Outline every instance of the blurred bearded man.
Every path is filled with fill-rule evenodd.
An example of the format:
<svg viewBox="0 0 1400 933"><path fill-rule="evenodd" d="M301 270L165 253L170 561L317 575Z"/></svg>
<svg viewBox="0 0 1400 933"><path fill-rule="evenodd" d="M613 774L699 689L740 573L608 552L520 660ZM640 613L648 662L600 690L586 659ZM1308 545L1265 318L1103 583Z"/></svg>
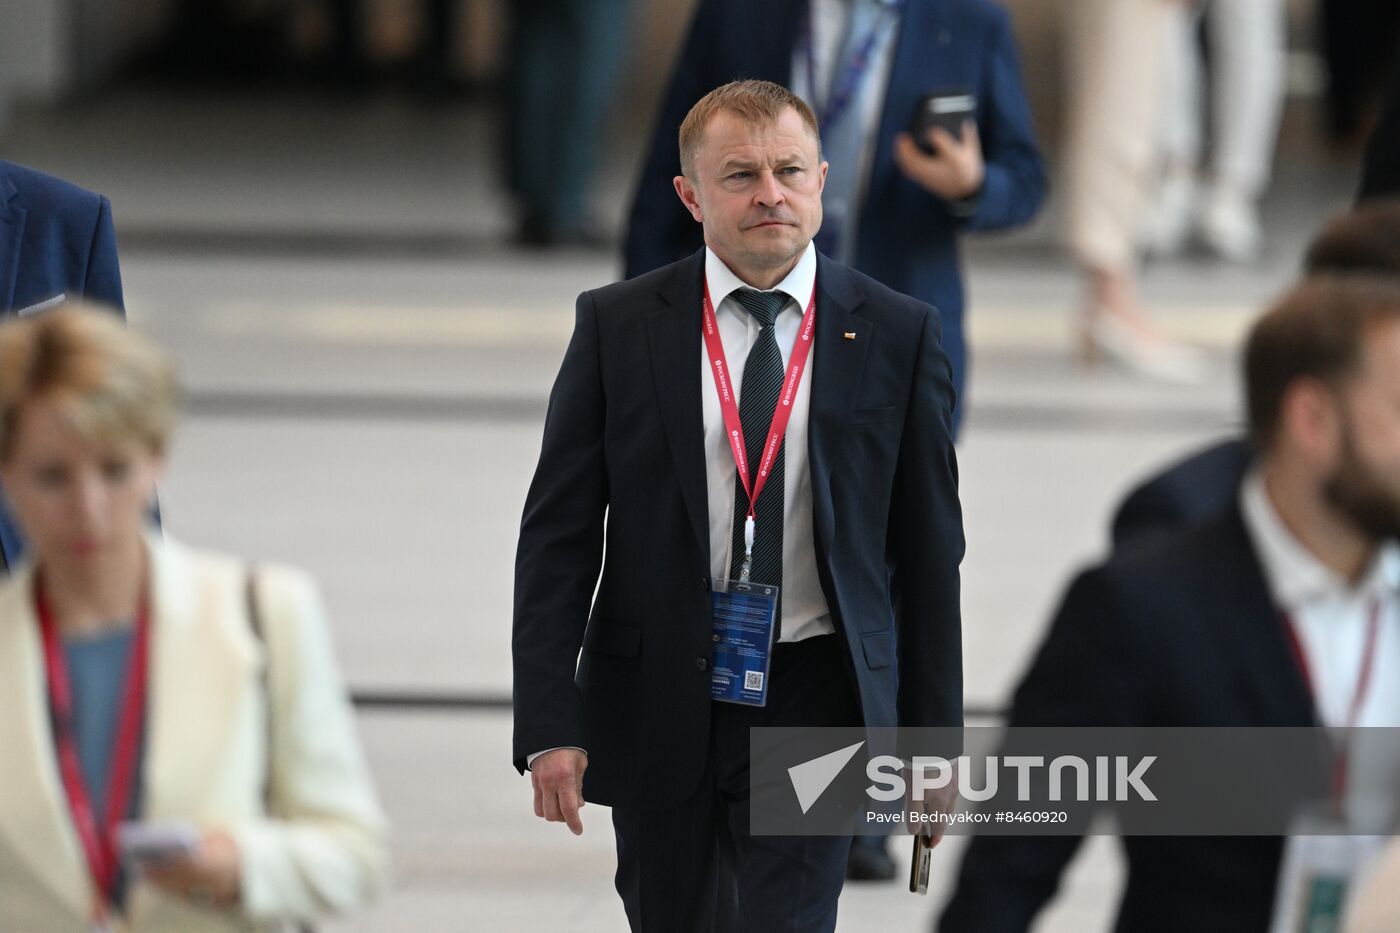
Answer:
<svg viewBox="0 0 1400 933"><path fill-rule="evenodd" d="M1107 562L1084 572L1071 584L1037 656L1015 692L1011 726L1200 727L1400 727L1400 412L1400 287L1392 277L1334 276L1311 278L1257 321L1246 346L1244 376L1253 462L1231 509L1199 523L1118 547ZM1280 872L1281 864L1298 865L1305 835L1286 837L1124 837L1128 876L1114 929L1120 933L1253 933L1302 928L1273 912L1302 904L1309 872ZM957 887L937 929L942 933L1026 933L1054 891L1079 842L1078 837L976 837L966 851ZM1393 826L1397 763L1357 757L1341 780L1339 803L1349 819L1377 800L1383 812L1361 815L1370 825ZM1368 866L1357 857L1355 877Z"/></svg>

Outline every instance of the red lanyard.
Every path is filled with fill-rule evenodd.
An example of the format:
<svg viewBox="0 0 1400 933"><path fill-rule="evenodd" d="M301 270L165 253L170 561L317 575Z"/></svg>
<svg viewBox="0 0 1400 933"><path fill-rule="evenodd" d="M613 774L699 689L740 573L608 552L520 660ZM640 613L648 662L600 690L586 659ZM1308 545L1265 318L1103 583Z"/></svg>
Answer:
<svg viewBox="0 0 1400 933"><path fill-rule="evenodd" d="M1348 781L1351 731L1357 726L1371 684L1380 625L1381 603L1377 598L1372 603L1368 619L1362 656L1354 694L1349 706L1342 740L1338 749L1332 777L1332 803L1335 810L1340 810ZM1307 687L1317 703L1317 689L1308 659L1291 616L1285 615L1285 627L1293 653Z"/></svg>
<svg viewBox="0 0 1400 933"><path fill-rule="evenodd" d="M750 561L754 534L755 504L764 488L784 438L796 394L811 348L815 321L816 291L814 287L798 334L791 350L786 381L777 403L756 477L751 475L741 419L733 391L733 383L721 339L707 281L704 289L703 312L704 339L729 441L741 483L749 500L745 534L746 554L744 564L746 571Z"/></svg>
<svg viewBox="0 0 1400 933"><path fill-rule="evenodd" d="M53 715L59 768L70 809L98 895L96 910L99 920L105 919L108 903L114 896L121 866L115 842L117 825L125 818L134 788L141 732L146 707L149 631L149 614L144 593L138 608L136 624L107 781L106 812L100 825L84 782L75 735L72 684L57 625L41 585L36 580L35 597L44 650L50 707Z"/></svg>

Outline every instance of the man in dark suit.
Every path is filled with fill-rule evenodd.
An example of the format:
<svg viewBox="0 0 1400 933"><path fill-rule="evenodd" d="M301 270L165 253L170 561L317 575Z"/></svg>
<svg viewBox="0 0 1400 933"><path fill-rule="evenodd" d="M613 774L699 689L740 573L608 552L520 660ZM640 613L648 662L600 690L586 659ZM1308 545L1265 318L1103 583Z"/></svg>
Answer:
<svg viewBox="0 0 1400 933"><path fill-rule="evenodd" d="M1218 441L1171 464L1135 486L1120 503L1111 522L1111 545L1117 549L1159 533L1175 531L1225 512L1234 501L1252 458L1248 442L1238 436Z"/></svg>
<svg viewBox="0 0 1400 933"><path fill-rule="evenodd" d="M959 571L963 540L952 437L950 376L934 309L821 256L810 243L822 218L823 163L811 109L788 90L769 82L747 81L720 87L701 100L683 123L677 194L704 232L705 249L654 272L579 296L575 329L551 397L540 459L527 499L517 553L513 646L516 767L532 771L536 814L581 832L581 800L611 805L618 848L617 884L633 930L832 931L849 843L848 837L756 837L749 834L748 729L763 726L962 725ZM751 582L782 587L765 706L743 705L711 698L721 679L714 655L716 590L751 567ZM753 504L735 462L745 449L752 474L771 466ZM777 428L780 391L790 414L785 433ZM719 386L739 386L737 402L725 402Z"/></svg>
<svg viewBox="0 0 1400 933"><path fill-rule="evenodd" d="M1251 459L1249 444L1240 436L1219 441L1168 466L1135 486L1121 502L1112 521L1112 541L1115 548L1157 532L1174 530L1217 515L1234 501ZM1304 265L1310 275L1361 273L1400 277L1400 197L1369 201L1329 222L1310 245Z"/></svg>
<svg viewBox="0 0 1400 933"><path fill-rule="evenodd" d="M677 163L676 131L690 106L711 88L740 77L762 78L793 87L819 112L824 151L834 160L843 143L850 155L833 162L826 221L817 242L822 251L891 287L935 306L942 316L943 344L952 364L956 397L962 403L966 368L962 284L958 240L962 232L1004 229L1029 221L1042 203L1046 183L1023 90L1014 36L1005 9L987 0L778 0L757 4L736 0L701 0L661 109L633 203L625 244L625 273L630 278L692 253L699 245L699 231L664 189ZM976 96L976 112L960 141L945 133L937 138L935 156L920 152L904 134L923 95L960 90Z"/></svg>
<svg viewBox="0 0 1400 933"><path fill-rule="evenodd" d="M122 311L123 301L111 207L107 198L23 166L0 160L0 315L36 313L69 299L86 298ZM0 570L14 562L21 554L23 541L0 501Z"/></svg>
<svg viewBox="0 0 1400 933"><path fill-rule="evenodd" d="M1213 519L1124 548L1073 581L1045 640L1014 695L1013 726L1392 726L1400 724L1400 683L1400 651L1375 652L1373 687L1363 694L1359 669L1370 647L1400 638L1400 391L1400 286L1391 280L1335 277L1306 282L1257 323L1246 349L1245 376L1251 441L1260 453L1234 504ZM1120 933L1265 933L1269 928L1284 840L1276 837L1129 837L1122 840L1129 870L1115 928ZM1078 837L978 837L967 849L956 890L937 927L943 933L1024 933L1053 894L1080 841ZM1386 775L1381 786L1393 786L1400 775Z"/></svg>

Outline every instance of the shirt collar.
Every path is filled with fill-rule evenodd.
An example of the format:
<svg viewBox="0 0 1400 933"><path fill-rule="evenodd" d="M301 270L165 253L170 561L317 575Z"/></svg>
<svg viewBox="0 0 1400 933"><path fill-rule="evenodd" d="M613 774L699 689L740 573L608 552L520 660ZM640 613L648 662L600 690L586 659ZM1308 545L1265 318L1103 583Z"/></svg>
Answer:
<svg viewBox="0 0 1400 933"><path fill-rule="evenodd" d="M801 310L805 311L814 291L817 263L815 246L810 241L797 263L785 278L769 291L781 291L797 302ZM715 313L727 297L739 288L748 287L707 245L705 261L705 274L711 298L717 308ZM740 306L735 313L747 316Z"/></svg>
<svg viewBox="0 0 1400 933"><path fill-rule="evenodd" d="M1241 488L1240 501L1243 517L1258 554L1275 603L1285 611L1294 612L1315 601L1361 595L1394 598L1400 591L1400 546L1394 541L1386 541L1381 547L1358 585L1354 587L1333 570L1322 563L1289 531L1269 498L1262 473L1256 469L1248 474Z"/></svg>

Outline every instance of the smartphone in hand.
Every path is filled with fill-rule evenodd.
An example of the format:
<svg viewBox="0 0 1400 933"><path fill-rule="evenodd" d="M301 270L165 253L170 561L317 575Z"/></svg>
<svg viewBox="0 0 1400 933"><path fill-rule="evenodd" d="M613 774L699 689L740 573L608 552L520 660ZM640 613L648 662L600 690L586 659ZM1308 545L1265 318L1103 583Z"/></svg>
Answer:
<svg viewBox="0 0 1400 933"><path fill-rule="evenodd" d="M123 861L128 865L153 866L176 859L193 855L199 850L202 834L194 824L181 822L161 823L125 822L117 827L117 845Z"/></svg>
<svg viewBox="0 0 1400 933"><path fill-rule="evenodd" d="M927 895L933 847L931 838L920 832L913 836L913 853L911 865L910 886L910 892L918 894Z"/></svg>
<svg viewBox="0 0 1400 933"><path fill-rule="evenodd" d="M956 138L961 138L963 121L976 118L977 97L965 89L948 89L924 95L920 100L909 124L909 132L917 145L928 154L937 154L928 138L929 130L939 126Z"/></svg>

